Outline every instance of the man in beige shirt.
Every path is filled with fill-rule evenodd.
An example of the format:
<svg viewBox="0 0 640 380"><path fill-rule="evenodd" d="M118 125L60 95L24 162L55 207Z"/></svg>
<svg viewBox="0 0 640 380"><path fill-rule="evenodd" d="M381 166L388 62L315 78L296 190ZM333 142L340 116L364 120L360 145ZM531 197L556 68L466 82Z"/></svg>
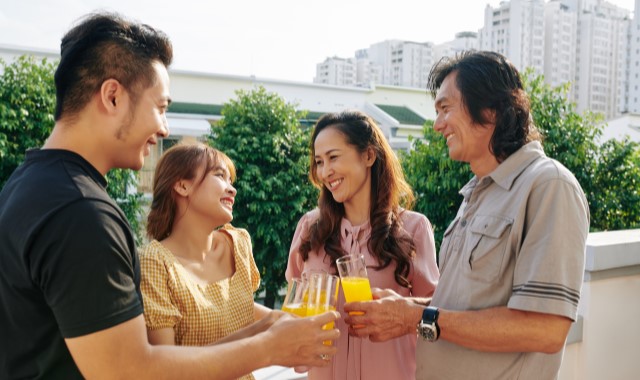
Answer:
<svg viewBox="0 0 640 380"><path fill-rule="evenodd" d="M440 280L430 304L406 301L387 290L375 290L378 301L345 305L345 311L364 311L364 315L347 316L346 320L351 326L366 325L362 328L350 328L350 334L381 341L403 334L420 334L417 351L417 379L556 379L570 325L576 319L584 268L584 254L589 225L589 209L584 193L574 176L560 163L545 156L538 133L531 119L528 99L523 89L519 72L503 56L492 52L466 52L454 58L440 61L430 72L429 88L434 95L437 117L433 127L445 137L451 159L469 163L474 176L460 192L464 199L456 216L445 232L439 255Z"/></svg>

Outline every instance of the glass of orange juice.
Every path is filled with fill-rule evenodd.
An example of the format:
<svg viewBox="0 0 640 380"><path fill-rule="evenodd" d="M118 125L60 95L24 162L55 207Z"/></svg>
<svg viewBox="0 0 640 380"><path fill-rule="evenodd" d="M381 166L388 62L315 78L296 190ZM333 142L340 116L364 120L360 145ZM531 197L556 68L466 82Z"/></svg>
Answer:
<svg viewBox="0 0 640 380"><path fill-rule="evenodd" d="M308 276L307 316L311 316L323 313L329 311L335 311L336 309L338 293L338 284L340 280L338 276L327 274L329 273L310 273ZM323 329L328 330L334 328L334 322L331 322L324 325ZM324 341L324 345L332 345L331 341Z"/></svg>
<svg viewBox="0 0 640 380"><path fill-rule="evenodd" d="M372 296L370 284L367 273L364 256L360 254L361 255L352 255L344 256L336 260L336 265L340 276L342 287L345 297L346 302L351 302L368 301L372 300ZM356 312L351 313L357 315L362 313Z"/></svg>
<svg viewBox="0 0 640 380"><path fill-rule="evenodd" d="M289 313L302 317L308 316L307 314L308 281L300 278L292 278L288 283L287 291L282 306L282 310Z"/></svg>

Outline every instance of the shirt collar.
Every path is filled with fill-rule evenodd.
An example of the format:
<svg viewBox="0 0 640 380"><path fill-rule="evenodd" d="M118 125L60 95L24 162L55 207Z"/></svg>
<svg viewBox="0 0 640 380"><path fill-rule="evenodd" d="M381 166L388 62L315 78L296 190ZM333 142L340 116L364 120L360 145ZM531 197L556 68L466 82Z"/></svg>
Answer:
<svg viewBox="0 0 640 380"><path fill-rule="evenodd" d="M534 141L528 143L512 154L495 169L490 175L494 182L506 190L510 190L514 182L529 165L537 159L545 156L541 143L538 141Z"/></svg>
<svg viewBox="0 0 640 380"><path fill-rule="evenodd" d="M520 175L532 162L541 157L546 157L541 144L538 140L526 144L512 154L487 176L499 186L506 190L510 190L514 182ZM487 179L479 179L476 175L458 192L467 200L478 183Z"/></svg>

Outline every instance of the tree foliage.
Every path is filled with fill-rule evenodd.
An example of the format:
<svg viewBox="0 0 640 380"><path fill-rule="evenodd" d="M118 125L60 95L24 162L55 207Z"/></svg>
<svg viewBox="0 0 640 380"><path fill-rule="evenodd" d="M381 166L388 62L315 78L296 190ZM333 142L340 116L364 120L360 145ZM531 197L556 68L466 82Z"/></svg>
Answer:
<svg viewBox="0 0 640 380"><path fill-rule="evenodd" d="M600 142L604 126L602 115L587 112L579 114L574 103L567 101L568 86L552 87L545 83L542 76L535 76L528 70L525 74L526 90L530 97L534 123L541 131L544 137L543 146L546 154L562 163L576 176L587 197L590 206L591 220L590 226L592 231L623 229L627 229L640 227L640 175L639 162L640 151L639 144L628 141L609 140L604 142Z"/></svg>
<svg viewBox="0 0 640 380"><path fill-rule="evenodd" d="M53 81L54 64L43 60L37 63L32 57L21 56L14 63L10 64L0 61L0 124L0 183L2 187L10 175L23 160L26 149L40 147L50 132L54 124L53 111L55 107L55 87Z"/></svg>
<svg viewBox="0 0 640 380"><path fill-rule="evenodd" d="M235 163L237 170L237 180L235 184L238 192L234 206L234 225L247 229L252 236L254 256L262 277L261 289L266 291L264 304L272 308L285 281L284 277L290 244L297 222L303 213L314 206L317 193L307 179L309 150L308 137L301 127L299 121L303 115L296 111L294 105L287 103L276 94L267 92L262 86L250 91L236 91L237 98L231 100L223 106L222 113L224 117L212 130L209 140L211 145L226 153Z"/></svg>
<svg viewBox="0 0 640 380"><path fill-rule="evenodd" d="M0 189L4 185L11 174L24 159L26 149L41 147L50 133L54 125L55 96L54 73L56 64L46 60L36 61L32 56L22 56L9 65L0 59ZM123 210L136 234L136 238L140 241L141 237L139 218L142 211L141 200L143 194L136 192L137 174L130 170L111 170L107 175L109 194Z"/></svg>
<svg viewBox="0 0 640 380"><path fill-rule="evenodd" d="M590 205L591 231L636 228L640 227L640 145L629 141L610 140L603 143L599 142L603 129L602 116L589 112L579 115L574 104L567 100L568 86L552 87L546 84L542 76L534 76L531 70L524 73L525 90L530 96L533 121L543 135L543 146L546 154L562 163L576 176L584 191ZM445 141L432 127L433 121L427 121L424 131L424 141L414 139L411 152L402 154L402 163L408 180L417 194L416 210L425 214L434 226L437 248L441 242L443 232L455 216L462 199L458 192L472 176L467 163L454 162L449 157Z"/></svg>

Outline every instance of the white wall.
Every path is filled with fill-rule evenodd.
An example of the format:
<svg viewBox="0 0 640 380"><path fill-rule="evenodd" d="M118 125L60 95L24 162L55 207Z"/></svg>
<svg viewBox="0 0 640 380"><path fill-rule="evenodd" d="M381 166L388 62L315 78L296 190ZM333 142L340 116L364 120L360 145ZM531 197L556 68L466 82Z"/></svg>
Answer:
<svg viewBox="0 0 640 380"><path fill-rule="evenodd" d="M582 341L567 346L558 380L627 380L640 378L640 229L632 230L590 233L587 243L587 261L585 277L579 309L579 315L583 318Z"/></svg>

